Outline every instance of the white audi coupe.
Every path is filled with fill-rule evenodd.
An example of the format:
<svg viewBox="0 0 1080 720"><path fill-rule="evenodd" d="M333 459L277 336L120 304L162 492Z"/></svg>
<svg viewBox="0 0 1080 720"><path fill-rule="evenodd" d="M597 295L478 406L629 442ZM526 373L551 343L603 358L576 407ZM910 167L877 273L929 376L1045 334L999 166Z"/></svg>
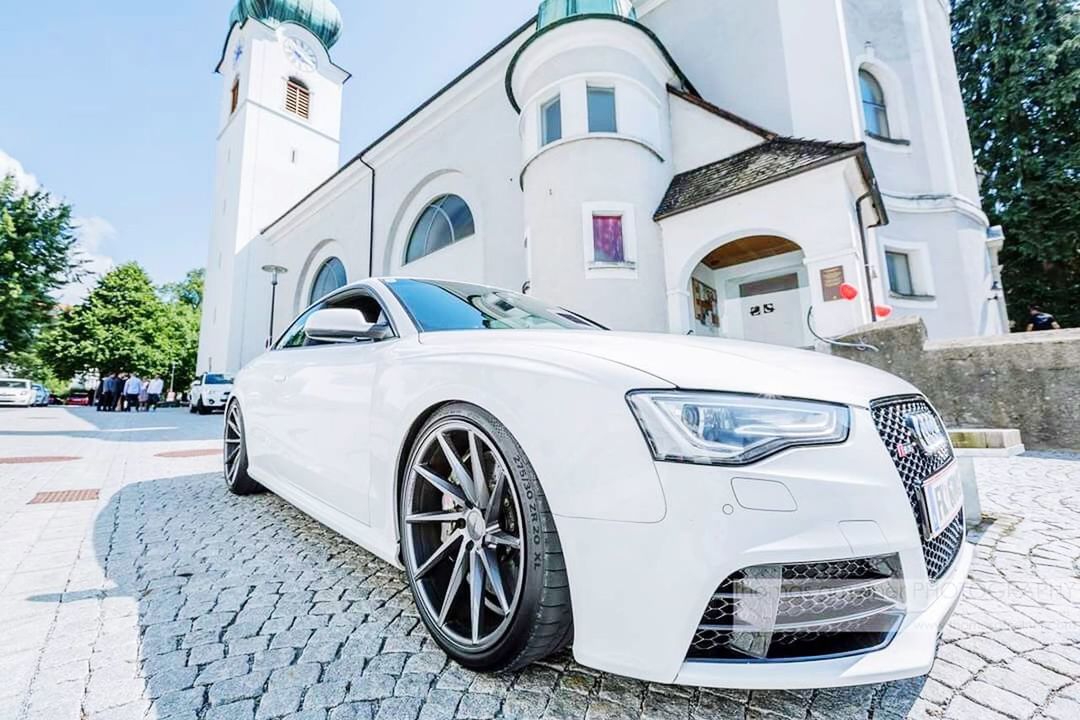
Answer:
<svg viewBox="0 0 1080 720"><path fill-rule="evenodd" d="M519 668L569 646L584 665L652 682L732 688L814 688L874 683L926 674L932 665L940 633L956 605L971 562L954 453L938 415L916 388L891 375L823 354L720 339L612 332L569 310L505 290L447 281L387 277L346 286L307 309L268 351L240 372L225 416L225 476L229 489L240 496L267 489L405 572L421 618L438 645L464 667L487 671Z"/></svg>

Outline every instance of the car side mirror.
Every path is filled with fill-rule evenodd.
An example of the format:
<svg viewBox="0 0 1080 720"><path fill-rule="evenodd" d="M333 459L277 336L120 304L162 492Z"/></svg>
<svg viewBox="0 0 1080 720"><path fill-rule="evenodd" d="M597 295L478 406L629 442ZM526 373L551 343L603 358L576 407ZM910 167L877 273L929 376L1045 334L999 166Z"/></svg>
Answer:
<svg viewBox="0 0 1080 720"><path fill-rule="evenodd" d="M362 312L355 309L340 308L319 310L310 316L305 326L304 332L309 339L317 342L342 344L359 342L365 340L378 341L393 337L392 331L387 325L368 323Z"/></svg>

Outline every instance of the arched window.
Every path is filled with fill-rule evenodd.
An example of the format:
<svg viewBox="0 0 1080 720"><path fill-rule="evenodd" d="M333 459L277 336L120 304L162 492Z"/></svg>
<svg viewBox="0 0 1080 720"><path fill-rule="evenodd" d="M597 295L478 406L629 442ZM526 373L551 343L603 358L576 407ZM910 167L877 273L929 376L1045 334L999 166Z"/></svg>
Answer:
<svg viewBox="0 0 1080 720"><path fill-rule="evenodd" d="M346 285L348 281L345 266L337 257L331 257L322 264L315 278L311 291L309 301L313 303L330 293Z"/></svg>
<svg viewBox="0 0 1080 720"><path fill-rule="evenodd" d="M884 138L891 137L885 94L879 81L866 69L861 69L859 74L863 109L867 133Z"/></svg>
<svg viewBox="0 0 1080 720"><path fill-rule="evenodd" d="M305 119L310 118L310 92L306 84L299 79L290 77L287 82L285 102L285 107L287 111L295 114Z"/></svg>
<svg viewBox="0 0 1080 720"><path fill-rule="evenodd" d="M407 245L405 256L405 263L409 263L475 234L475 224L471 210L462 198L456 195L444 195L433 201L422 213L414 226Z"/></svg>

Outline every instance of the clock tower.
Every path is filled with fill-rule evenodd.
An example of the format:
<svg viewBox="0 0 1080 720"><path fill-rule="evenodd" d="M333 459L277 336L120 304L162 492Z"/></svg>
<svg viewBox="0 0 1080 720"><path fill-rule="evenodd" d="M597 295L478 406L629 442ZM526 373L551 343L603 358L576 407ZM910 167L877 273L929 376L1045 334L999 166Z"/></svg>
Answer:
<svg viewBox="0 0 1080 720"><path fill-rule="evenodd" d="M341 34L341 16L331 0L240 0L230 16L231 24L217 71L223 81L216 150L214 199L197 372L237 372L243 360L262 348L244 347L260 334L243 325L260 320L245 313L246 300L254 289L247 286L262 279L255 237L339 168L342 89L350 74L334 64L329 51Z"/></svg>

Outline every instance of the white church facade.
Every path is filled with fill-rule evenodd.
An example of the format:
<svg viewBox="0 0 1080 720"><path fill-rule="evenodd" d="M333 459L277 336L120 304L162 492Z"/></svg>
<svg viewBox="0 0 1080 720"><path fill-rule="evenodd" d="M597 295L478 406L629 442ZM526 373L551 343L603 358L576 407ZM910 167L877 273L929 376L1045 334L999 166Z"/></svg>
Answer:
<svg viewBox="0 0 1080 720"><path fill-rule="evenodd" d="M274 333L327 292L364 277L394 275L449 278L523 291L577 311L615 329L723 336L809 348L816 341L873 321L879 306L923 318L934 339L1007 332L997 256L1003 241L984 216L951 46L948 2L932 0L544 0L539 14L375 142L342 165L339 157L342 93L349 74L334 64L331 50L341 34L341 17L330 0L239 0L218 68L224 87L216 162L216 193L198 371L232 372L264 350L271 320L271 287L264 265L286 268L276 292Z"/></svg>

